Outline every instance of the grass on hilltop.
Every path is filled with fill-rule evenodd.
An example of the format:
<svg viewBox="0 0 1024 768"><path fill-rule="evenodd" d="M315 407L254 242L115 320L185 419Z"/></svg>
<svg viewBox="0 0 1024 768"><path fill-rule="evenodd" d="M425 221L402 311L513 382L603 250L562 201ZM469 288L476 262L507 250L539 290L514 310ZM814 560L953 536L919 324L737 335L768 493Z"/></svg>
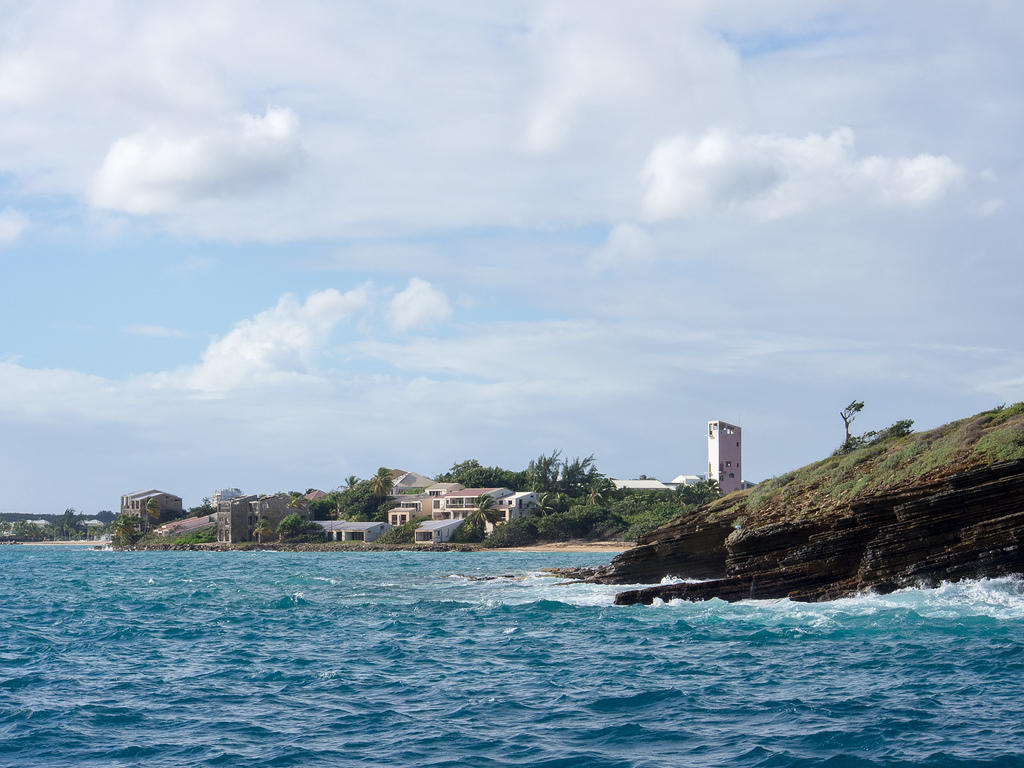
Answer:
<svg viewBox="0 0 1024 768"><path fill-rule="evenodd" d="M887 430L851 450L838 452L828 458L763 482L751 489L731 494L707 507L707 518L715 520L730 519L748 524L763 524L784 520L792 522L840 507L857 498L891 492L942 479L955 472L967 470L998 462L1024 458L1024 401L1010 406L1001 406L929 431L905 434L892 434Z"/></svg>

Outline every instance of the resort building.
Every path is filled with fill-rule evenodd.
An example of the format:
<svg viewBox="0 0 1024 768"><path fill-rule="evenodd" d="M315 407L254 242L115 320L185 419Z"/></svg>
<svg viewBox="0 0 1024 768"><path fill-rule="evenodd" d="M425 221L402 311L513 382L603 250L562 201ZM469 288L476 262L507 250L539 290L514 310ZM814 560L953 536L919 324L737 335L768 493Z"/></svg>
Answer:
<svg viewBox="0 0 1024 768"><path fill-rule="evenodd" d="M388 520L391 525L397 526L417 518L430 518L434 512L443 508L444 503L443 498L452 492L464 490L464 486L458 483L432 483L426 487L424 492L419 494L400 493L391 495L395 506L389 511Z"/></svg>
<svg viewBox="0 0 1024 768"><path fill-rule="evenodd" d="M335 541L368 542L374 541L392 527L388 524L383 522L320 521L314 521L323 528L328 539Z"/></svg>
<svg viewBox="0 0 1024 768"><path fill-rule="evenodd" d="M476 499L483 495L489 495L497 501L496 509L503 509L502 501L516 495L511 489L503 488L465 488L450 492L437 501L441 502L436 508L432 508L431 515L434 520L443 520L464 519L469 512L477 508ZM507 505L504 509L511 509Z"/></svg>
<svg viewBox="0 0 1024 768"><path fill-rule="evenodd" d="M415 543L441 543L449 541L455 530L463 523L463 519L438 520L428 520L423 522L415 532L414 537Z"/></svg>
<svg viewBox="0 0 1024 768"><path fill-rule="evenodd" d="M743 488L741 466L742 446L741 427L721 421L709 421L707 434L708 444L708 472L709 478L716 480L723 495Z"/></svg>
<svg viewBox="0 0 1024 768"><path fill-rule="evenodd" d="M120 510L121 514L133 515L140 518L140 529L144 531L149 530L150 522L157 522L163 518L171 516L180 516L183 511L182 501L181 497L154 489L121 495ZM155 500L160 512L155 520L151 520L148 510L150 500Z"/></svg>
<svg viewBox="0 0 1024 768"><path fill-rule="evenodd" d="M431 497L426 494L408 494L392 497L394 505L388 514L388 521L392 526L397 526L418 518L427 518L431 517L430 506Z"/></svg>

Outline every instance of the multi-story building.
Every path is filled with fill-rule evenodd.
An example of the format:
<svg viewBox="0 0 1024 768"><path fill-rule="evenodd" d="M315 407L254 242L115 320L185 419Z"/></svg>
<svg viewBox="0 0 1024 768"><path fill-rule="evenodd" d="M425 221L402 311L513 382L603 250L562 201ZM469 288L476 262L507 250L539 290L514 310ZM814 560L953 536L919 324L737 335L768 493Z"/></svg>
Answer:
<svg viewBox="0 0 1024 768"><path fill-rule="evenodd" d="M726 494L743 488L741 465L742 449L741 427L721 421L709 421L708 426L708 477L717 481L722 493Z"/></svg>
<svg viewBox="0 0 1024 768"><path fill-rule="evenodd" d="M152 489L122 495L120 503L120 513L139 517L141 530L145 531L149 529L151 524L170 517L176 516L180 517L183 512L182 499L175 495ZM152 520L149 511L149 500L155 500L160 513Z"/></svg>
<svg viewBox="0 0 1024 768"><path fill-rule="evenodd" d="M285 516L295 513L305 520L311 519L308 503L300 497L299 503L293 504L290 496L284 492L273 495L265 496L250 495L222 501L217 506L218 541L228 543L255 541L255 527L260 519L265 520L271 530L275 530Z"/></svg>
<svg viewBox="0 0 1024 768"><path fill-rule="evenodd" d="M391 525L397 526L417 518L430 518L434 512L443 508L445 496L454 491L464 490L464 486L458 483L433 483L425 488L424 493L418 494L399 493L391 495L394 505L388 514L388 520Z"/></svg>

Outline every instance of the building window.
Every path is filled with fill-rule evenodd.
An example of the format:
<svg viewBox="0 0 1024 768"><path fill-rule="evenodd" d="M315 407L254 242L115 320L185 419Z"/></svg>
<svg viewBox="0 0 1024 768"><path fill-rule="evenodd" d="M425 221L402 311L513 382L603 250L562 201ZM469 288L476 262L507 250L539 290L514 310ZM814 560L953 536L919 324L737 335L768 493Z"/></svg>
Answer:
<svg viewBox="0 0 1024 768"><path fill-rule="evenodd" d="M734 478L735 476L735 474L731 472L727 474L729 478Z"/></svg>

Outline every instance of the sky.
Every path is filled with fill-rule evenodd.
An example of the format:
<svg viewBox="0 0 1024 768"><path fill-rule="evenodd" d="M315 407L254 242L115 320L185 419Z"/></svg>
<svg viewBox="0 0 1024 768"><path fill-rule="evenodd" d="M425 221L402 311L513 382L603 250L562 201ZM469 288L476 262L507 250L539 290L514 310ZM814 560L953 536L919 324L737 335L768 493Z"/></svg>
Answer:
<svg viewBox="0 0 1024 768"><path fill-rule="evenodd" d="M0 513L116 510L120 494L151 487L179 494L190 507L223 486L257 492L332 487L385 466L434 475L467 458L519 470L540 453L591 454L608 476L662 478L706 471L705 422L720 419L743 426L745 480L759 481L826 456L844 439L840 409L855 398L867 403L853 430L879 429L906 417L926 429L1024 396L1024 268L1021 257L1024 7L1017 3L837 2L444 2L0 2Z"/></svg>

